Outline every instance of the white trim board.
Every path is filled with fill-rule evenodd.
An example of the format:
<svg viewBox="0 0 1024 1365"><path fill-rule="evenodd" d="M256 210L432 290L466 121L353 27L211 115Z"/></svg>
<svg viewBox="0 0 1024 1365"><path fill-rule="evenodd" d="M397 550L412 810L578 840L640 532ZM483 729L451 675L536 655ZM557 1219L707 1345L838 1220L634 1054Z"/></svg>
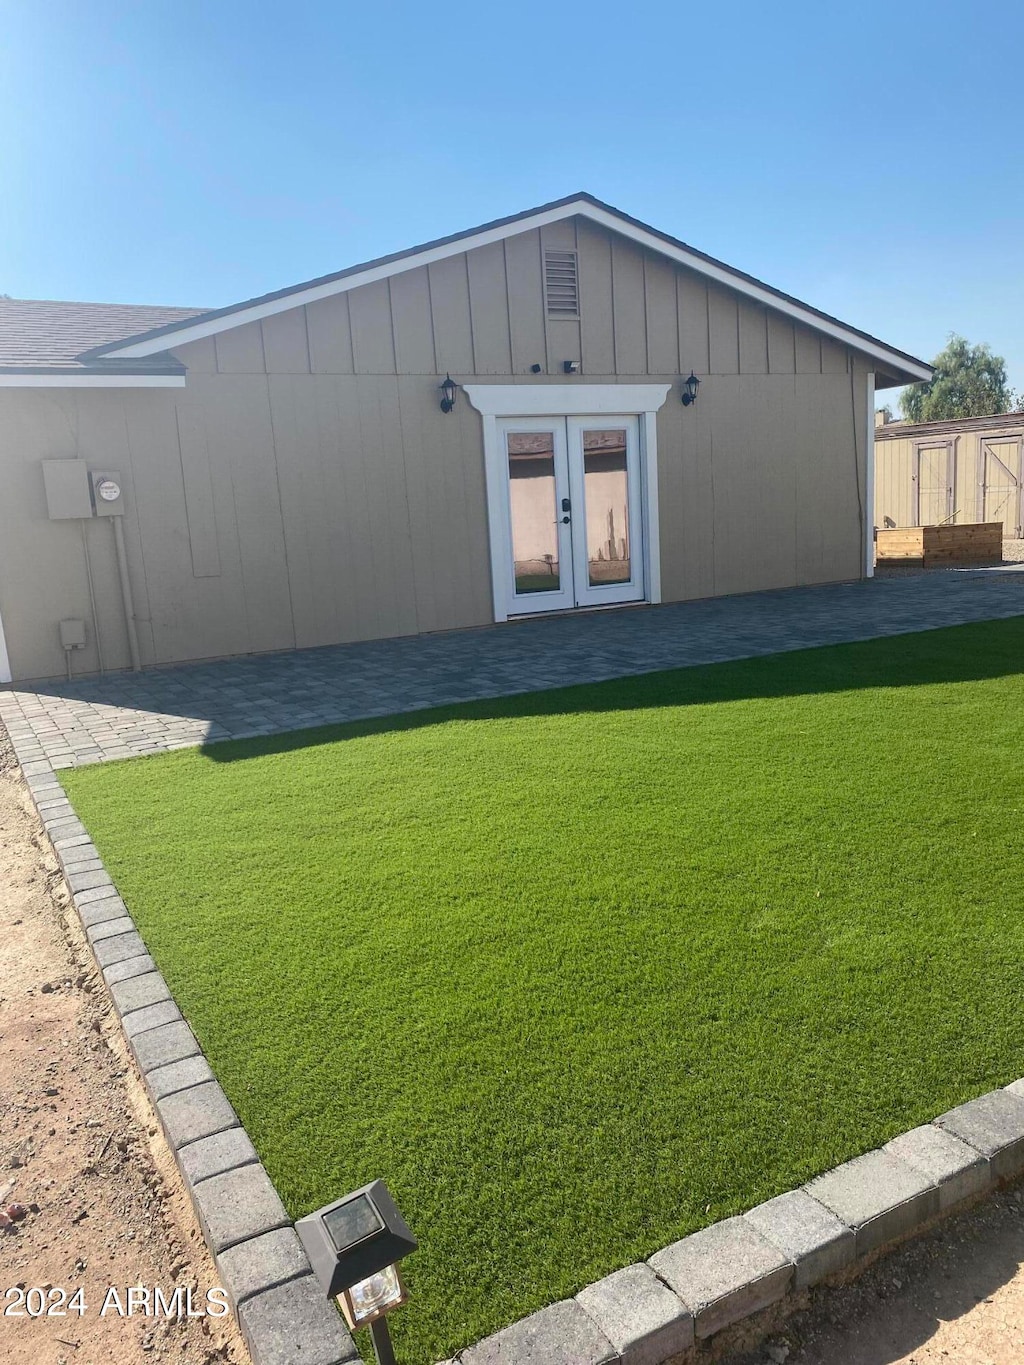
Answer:
<svg viewBox="0 0 1024 1365"><path fill-rule="evenodd" d="M870 578L874 577L875 545L875 388L875 375L873 371L867 374L866 488L865 493L866 506L865 551L865 577Z"/></svg>
<svg viewBox="0 0 1024 1365"><path fill-rule="evenodd" d="M475 384L462 386L467 398L482 417L494 622L507 622L511 613L504 566L511 554L510 532L505 507L507 495L504 451L497 420L508 417L637 416L640 420L641 487L644 535L646 601L653 604L661 602L660 539L657 468L657 411L662 407L672 386L665 383L628 385L513 385Z"/></svg>
<svg viewBox="0 0 1024 1365"><path fill-rule="evenodd" d="M575 216L583 217L799 322L891 367L910 381L931 379L932 368L811 309L683 245L668 241L651 229L607 207L581 197L459 236L334 278L297 286L283 295L252 302L223 315L161 331L145 340L117 342L88 353L113 357L146 357L367 284Z"/></svg>
<svg viewBox="0 0 1024 1365"><path fill-rule="evenodd" d="M471 404L484 416L587 416L591 415L656 412L663 406L671 385L663 382L652 384L613 384L533 385L467 384L462 387Z"/></svg>
<svg viewBox="0 0 1024 1365"><path fill-rule="evenodd" d="M12 680L12 673L6 643L3 625L2 617L0 617L0 685L9 684Z"/></svg>
<svg viewBox="0 0 1024 1365"><path fill-rule="evenodd" d="M43 387L148 388L184 388L186 384L186 375L100 374L85 372L80 373L55 371L51 373L0 373L0 387L34 388Z"/></svg>
<svg viewBox="0 0 1024 1365"><path fill-rule="evenodd" d="M662 602L660 547L660 513L658 491L657 450L657 422L656 411L648 409L640 413L641 462L644 500L643 509L645 569L648 602L655 604Z"/></svg>

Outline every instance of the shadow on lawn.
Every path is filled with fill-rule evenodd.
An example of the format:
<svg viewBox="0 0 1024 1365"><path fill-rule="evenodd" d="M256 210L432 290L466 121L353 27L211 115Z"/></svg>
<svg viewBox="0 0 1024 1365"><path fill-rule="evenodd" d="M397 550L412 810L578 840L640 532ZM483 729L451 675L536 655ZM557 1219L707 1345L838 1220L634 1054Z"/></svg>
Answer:
<svg viewBox="0 0 1024 1365"><path fill-rule="evenodd" d="M201 753L215 762L232 762L263 755L284 753L358 737L417 729L456 721L474 721L648 709L813 696L874 689L894 689L984 681L1017 676L1024 678L1024 616L911 634L637 675L605 681L454 704L276 734L203 745Z"/></svg>

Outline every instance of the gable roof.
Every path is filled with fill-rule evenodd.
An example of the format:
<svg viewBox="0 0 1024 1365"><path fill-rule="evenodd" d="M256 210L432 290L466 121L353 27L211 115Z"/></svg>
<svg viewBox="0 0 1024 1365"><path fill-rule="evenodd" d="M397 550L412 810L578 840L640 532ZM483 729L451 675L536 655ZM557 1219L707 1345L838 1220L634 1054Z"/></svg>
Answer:
<svg viewBox="0 0 1024 1365"><path fill-rule="evenodd" d="M83 362L80 358L86 348L97 349L137 334L179 324L202 313L199 309L0 298L0 374L23 375L69 375L108 371L108 366ZM145 362L136 360L130 368L119 365L118 370L128 369L131 373L183 374L185 369L168 354Z"/></svg>
<svg viewBox="0 0 1024 1365"><path fill-rule="evenodd" d="M132 337L93 347L79 356L82 361L149 358L171 345L181 345L456 254L577 215L621 234L662 255L864 353L881 364L887 374L902 384L931 379L932 366L699 251L583 192L535 208L234 305L155 326Z"/></svg>

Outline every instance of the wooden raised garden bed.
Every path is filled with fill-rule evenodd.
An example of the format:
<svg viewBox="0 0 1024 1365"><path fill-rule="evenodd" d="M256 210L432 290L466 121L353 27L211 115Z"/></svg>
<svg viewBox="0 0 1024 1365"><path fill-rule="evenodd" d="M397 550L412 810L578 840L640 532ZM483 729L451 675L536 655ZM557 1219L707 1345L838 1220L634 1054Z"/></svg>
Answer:
<svg viewBox="0 0 1024 1365"><path fill-rule="evenodd" d="M1002 559L1003 522L958 525L943 525L876 530L876 557L878 562L954 567L999 563Z"/></svg>

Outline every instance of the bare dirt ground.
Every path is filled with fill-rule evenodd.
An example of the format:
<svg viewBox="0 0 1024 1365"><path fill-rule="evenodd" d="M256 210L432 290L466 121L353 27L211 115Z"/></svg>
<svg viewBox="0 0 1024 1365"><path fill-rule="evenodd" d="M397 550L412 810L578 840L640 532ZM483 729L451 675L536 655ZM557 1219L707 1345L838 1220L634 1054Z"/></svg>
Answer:
<svg viewBox="0 0 1024 1365"><path fill-rule="evenodd" d="M169 1298L177 1286L192 1286L192 1312L207 1308L206 1291L218 1285L217 1275L155 1117L131 1064L105 990L68 902L65 885L4 740L0 734L0 1208L16 1215L12 1227L0 1216L0 1360L7 1365L129 1365L152 1360L168 1365L243 1364L249 1360L231 1316L157 1317L138 1311L123 1317L129 1286L160 1287ZM31 1317L26 1310L39 1308L39 1294L22 1300L17 1290L42 1289L52 1309L60 1307L57 1291L64 1288L69 1299L81 1286L84 1314L64 1303L65 1316ZM118 1301L99 1314L111 1285L118 1289Z"/></svg>
<svg viewBox="0 0 1024 1365"><path fill-rule="evenodd" d="M877 1365L1024 1365L1024 1184L993 1197L877 1263L853 1283L840 1288L813 1291L810 1309L795 1316L757 1351L731 1357L721 1365Z"/></svg>

